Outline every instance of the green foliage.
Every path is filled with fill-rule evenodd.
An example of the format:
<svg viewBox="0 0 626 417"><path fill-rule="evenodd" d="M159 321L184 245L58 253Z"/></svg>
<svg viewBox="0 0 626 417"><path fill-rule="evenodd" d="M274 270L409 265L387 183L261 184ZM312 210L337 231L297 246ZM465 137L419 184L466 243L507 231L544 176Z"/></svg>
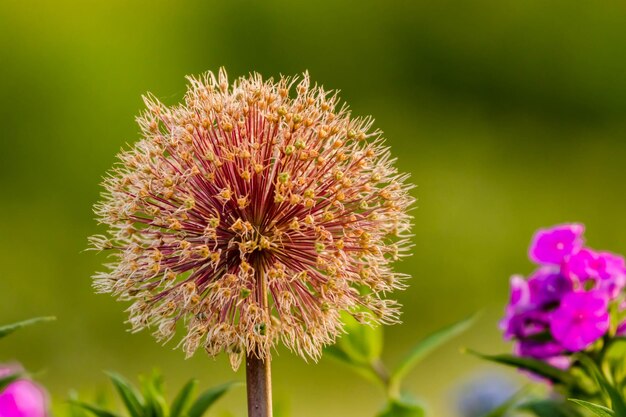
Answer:
<svg viewBox="0 0 626 417"><path fill-rule="evenodd" d="M85 409L77 404L78 400L78 395L75 390L71 390L69 394L68 408L67 415L69 417L90 417L90 416Z"/></svg>
<svg viewBox="0 0 626 417"><path fill-rule="evenodd" d="M0 391L1 391L13 382L20 378L22 374L18 373L14 373L0 378Z"/></svg>
<svg viewBox="0 0 626 417"><path fill-rule="evenodd" d="M6 337L8 335L20 329L34 324L56 320L56 318L51 316L46 317L40 317L24 320L13 324L5 325L0 327L0 338Z"/></svg>
<svg viewBox="0 0 626 417"><path fill-rule="evenodd" d="M132 385L121 376L113 372L107 372L108 375L125 405L131 417L141 417L143 408L142 400L140 395Z"/></svg>
<svg viewBox="0 0 626 417"><path fill-rule="evenodd" d="M170 406L168 407L164 392L164 382L160 373L155 372L148 378L140 378L141 386L141 391L119 374L112 372L106 372L109 377L125 408L125 414L120 414L106 409L100 406L80 401L75 398L70 398L70 403L79 408L99 417L201 417L210 409L213 404L231 389L239 384L232 382L208 389L193 398L197 383L195 379L188 381L176 395Z"/></svg>
<svg viewBox="0 0 626 417"><path fill-rule="evenodd" d="M542 399L540 400L533 400L525 402L515 407L516 410L529 412L538 417L582 417L581 413L562 401L547 399Z"/></svg>
<svg viewBox="0 0 626 417"><path fill-rule="evenodd" d="M76 400L72 403L98 417L120 417L120 415L112 413L106 410L90 404Z"/></svg>
<svg viewBox="0 0 626 417"><path fill-rule="evenodd" d="M196 379L191 379L186 383L176 396L173 401L170 410L169 417L180 417L183 415L183 411L189 403L192 395L197 386L198 382Z"/></svg>
<svg viewBox="0 0 626 417"><path fill-rule="evenodd" d="M425 413L424 409L421 405L405 400L390 400L383 411L375 417L424 417Z"/></svg>
<svg viewBox="0 0 626 417"><path fill-rule="evenodd" d="M368 325L363 325L351 316L347 314L343 314L345 333L339 340L337 345L350 356L353 361L361 363L372 363L379 359L383 348L383 331L381 326L377 326L373 327Z"/></svg>
<svg viewBox="0 0 626 417"><path fill-rule="evenodd" d="M541 361L509 355L486 355L469 351L475 355L486 360L528 371L548 380L552 383L557 394L561 394L565 398L569 398L569 403L558 398L527 401L509 408L533 414L538 417L573 417L586 416L590 413L595 416L605 417L610 416L626 416L626 374L624 370L624 349L612 353L612 348L621 343L620 339L605 338L602 343L598 343L590 351L578 353L572 356L572 364L568 369L564 370L553 367ZM493 415L483 417L499 417L503 414Z"/></svg>
<svg viewBox="0 0 626 417"><path fill-rule="evenodd" d="M604 417L612 417L616 414L610 409L606 407L596 404L587 401L574 399L569 400L592 412L595 416Z"/></svg>
<svg viewBox="0 0 626 417"><path fill-rule="evenodd" d="M50 316L48 317L41 317L33 318L10 324L6 325L0 326L0 339L5 337L9 335L22 328L35 324L42 322L46 322L56 320L56 318ZM0 378L0 392L9 385L13 382L24 376L22 372L16 372L9 375Z"/></svg>
<svg viewBox="0 0 626 417"><path fill-rule="evenodd" d="M382 353L383 345L383 331L381 326L374 327L362 324L347 313L342 316L346 333L339 339L335 345L330 346L326 349L326 353L350 367L353 371L372 382L381 383L381 378L376 367Z"/></svg>
<svg viewBox="0 0 626 417"><path fill-rule="evenodd" d="M586 368L589 373L595 380L600 388L607 405L610 403L611 409L619 416L626 416L626 401L624 397L624 392L610 382L601 370L597 363L588 356L582 354L579 358L580 363Z"/></svg>
<svg viewBox="0 0 626 417"><path fill-rule="evenodd" d="M187 417L200 417L220 398L229 390L235 385L232 383L227 383L205 391L194 402L186 413Z"/></svg>
<svg viewBox="0 0 626 417"><path fill-rule="evenodd" d="M356 360L338 345L334 345L326 348L325 353L346 365L353 371L371 382L385 385L384 379L376 372L374 363L362 363Z"/></svg>
<svg viewBox="0 0 626 417"><path fill-rule="evenodd" d="M573 376L569 373L558 368L549 365L541 361L533 359L520 357L508 354L490 355L482 354L468 349L468 352L485 360L529 371L547 379L554 383L568 385L575 385L576 382Z"/></svg>
<svg viewBox="0 0 626 417"><path fill-rule="evenodd" d="M359 323L351 317L344 317L346 334L339 340L337 344L326 349L327 354L346 365L358 374L384 388L387 400L385 408L376 417L389 417L394 416L405 417L422 417L426 413L421 405L413 401L407 399L406 395L402 395L401 386L404 379L414 367L430 353L453 338L459 335L470 327L476 317L473 316L437 331L426 337L414 346L399 364L395 366L392 373L382 360L381 356L383 349L383 333L380 327L373 328Z"/></svg>

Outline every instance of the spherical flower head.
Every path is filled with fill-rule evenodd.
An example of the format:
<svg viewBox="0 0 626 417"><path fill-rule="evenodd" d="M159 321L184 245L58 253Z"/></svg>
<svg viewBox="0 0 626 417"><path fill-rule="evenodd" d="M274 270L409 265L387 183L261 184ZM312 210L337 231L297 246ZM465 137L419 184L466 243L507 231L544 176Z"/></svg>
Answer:
<svg viewBox="0 0 626 417"><path fill-rule="evenodd" d="M530 259L534 262L540 264L551 264L560 265L566 257L578 251L582 246L584 242L582 236L584 232L584 226L581 224L565 224L546 229L541 229L537 231L532 240L529 252Z"/></svg>
<svg viewBox="0 0 626 417"><path fill-rule="evenodd" d="M558 309L554 312L550 326L551 333L558 342L568 350L574 352L584 350L607 333L609 326L608 300L604 293L593 291L583 291L579 292L573 292L565 295Z"/></svg>
<svg viewBox="0 0 626 417"><path fill-rule="evenodd" d="M48 398L45 390L35 383L26 379L21 379L13 382L0 391L0 417L48 417ZM0 367L0 377L6 377L19 370L14 367Z"/></svg>
<svg viewBox="0 0 626 417"><path fill-rule="evenodd" d="M211 357L226 351L236 369L243 354L268 355L279 340L304 357L319 358L323 346L332 343L343 331L339 312L348 311L361 321L373 324L397 322L399 304L385 297L388 292L403 287L404 276L391 270L392 262L405 254L410 245L410 217L407 211L413 200L409 193L408 175L398 172L380 131L372 129L372 119L353 117L345 105L339 106L336 94L311 85L307 73L300 79L263 80L257 73L230 84L223 69L216 75L209 73L199 78L190 77L184 103L170 108L151 96L144 98L148 109L138 120L142 133L141 141L119 155L120 162L104 181L103 201L95 207L100 221L108 226L108 235L92 237L92 248L111 251L113 258L106 271L93 276L96 289L133 302L129 310L133 330L153 327L158 340L169 341L180 324L187 328L181 344L188 356L202 346Z"/></svg>

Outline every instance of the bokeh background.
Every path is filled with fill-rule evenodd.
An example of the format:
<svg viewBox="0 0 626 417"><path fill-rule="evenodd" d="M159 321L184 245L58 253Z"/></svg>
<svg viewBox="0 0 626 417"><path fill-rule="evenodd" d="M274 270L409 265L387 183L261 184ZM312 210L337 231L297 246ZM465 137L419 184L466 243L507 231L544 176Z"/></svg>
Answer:
<svg viewBox="0 0 626 417"><path fill-rule="evenodd" d="M496 324L506 300L509 274L531 272L525 249L535 228L569 220L586 223L590 245L626 253L626 5L617 1L576 2L569 0L475 1L262 1L37 1L1 0L0 17L0 323L40 315L56 315L59 321L20 332L0 344L0 360L18 359L41 376L59 404L73 387L88 396L107 384L102 369L114 369L131 376L160 367L172 389L194 375L206 386L244 376L232 373L225 359L213 361L200 354L186 362L181 352L157 345L147 333L132 335L126 332L124 306L107 296L93 294L89 279L104 258L84 251L87 236L100 231L90 210L100 191L99 182L123 144L136 140L139 131L133 120L142 107L140 95L149 90L171 105L182 98L186 76L225 66L233 78L256 70L266 77L310 71L312 78L328 88L338 89L357 115L374 114L403 170L411 172L416 188L414 256L397 267L413 276L410 289L398 295L404 305L404 324L387 329L386 360L394 362L419 338L441 326L479 310L484 313L471 331L436 353L412 373L406 388L428 403L434 417L455 417L454 394L467 378L496 370L459 351L463 345L491 353L510 349L500 339ZM384 400L381 394L329 358L311 365L281 350L274 363L276 400L297 416L372 416ZM240 416L246 415L243 389L220 402L214 416L228 409Z"/></svg>

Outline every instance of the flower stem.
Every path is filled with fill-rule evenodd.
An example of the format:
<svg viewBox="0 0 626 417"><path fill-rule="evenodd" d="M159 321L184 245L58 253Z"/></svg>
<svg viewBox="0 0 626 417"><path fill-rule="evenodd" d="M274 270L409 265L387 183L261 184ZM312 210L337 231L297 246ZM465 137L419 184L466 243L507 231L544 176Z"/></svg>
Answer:
<svg viewBox="0 0 626 417"><path fill-rule="evenodd" d="M254 353L247 354L246 363L247 397L248 403L248 417L272 417L272 409L271 366L269 357L261 358Z"/></svg>

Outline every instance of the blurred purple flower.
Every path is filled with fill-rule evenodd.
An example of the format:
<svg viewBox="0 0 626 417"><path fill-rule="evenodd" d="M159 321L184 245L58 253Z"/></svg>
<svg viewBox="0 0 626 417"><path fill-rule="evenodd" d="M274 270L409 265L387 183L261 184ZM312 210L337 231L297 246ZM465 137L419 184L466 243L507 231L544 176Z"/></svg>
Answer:
<svg viewBox="0 0 626 417"><path fill-rule="evenodd" d="M563 274L575 279L579 280L584 284L591 282L595 283L595 288L604 292L612 299L618 296L626 284L626 270L624 258L618 255L608 252L596 252L588 248L584 248L571 256L563 265L562 269Z"/></svg>
<svg viewBox="0 0 626 417"><path fill-rule="evenodd" d="M530 298L530 291L528 283L522 276L518 275L513 275L510 280L510 286L511 290L509 303L508 307L514 309L520 306L525 306L529 302Z"/></svg>
<svg viewBox="0 0 626 417"><path fill-rule="evenodd" d="M609 327L608 299L605 294L597 291L577 292L566 294L557 310L553 313L550 329L554 338L570 351L579 351L584 350L605 334Z"/></svg>
<svg viewBox="0 0 626 417"><path fill-rule="evenodd" d="M530 297L530 301L536 306L540 308L549 308L553 304L557 302L567 293L571 292L574 288L574 284L573 280L560 274L558 271L550 267L541 267L529 277L528 282Z"/></svg>
<svg viewBox="0 0 626 417"><path fill-rule="evenodd" d="M624 275L626 272L624 258L618 255L608 252L596 252L588 248L584 248L572 255L563 266L563 271L566 275L575 277L583 281L590 279L607 279L617 275Z"/></svg>
<svg viewBox="0 0 626 417"><path fill-rule="evenodd" d="M581 249L583 244L582 236L584 232L584 226L581 224L566 224L556 226L549 229L540 229L533 237L529 252L530 259L536 263L541 264L551 264L560 265L566 257Z"/></svg>
<svg viewBox="0 0 626 417"><path fill-rule="evenodd" d="M511 278L511 293L504 319L499 323L505 338L515 342L514 348L517 355L537 359L562 369L568 369L571 363L571 353L586 349L608 333L610 320L609 305L620 305L619 310L626 311L626 299L624 292L626 285L626 263L623 257L606 251L596 251L583 246L584 225L580 224L567 224L539 230L533 237L529 253L530 259L540 265L527 279L517 275ZM617 328L617 337L626 336L626 319Z"/></svg>
<svg viewBox="0 0 626 417"><path fill-rule="evenodd" d="M523 312L527 309L530 294L529 291L528 283L523 277L516 275L511 277L510 282L510 298L506 310L506 315L500 323L500 328L505 332L505 338L512 338L517 333L516 328L521 325L518 318L519 314Z"/></svg>
<svg viewBox="0 0 626 417"><path fill-rule="evenodd" d="M530 357L538 359L548 359L558 357L562 355L566 352L565 348L557 342L551 340L543 341L528 340L526 341L522 341L516 345L516 351L519 356Z"/></svg>
<svg viewBox="0 0 626 417"><path fill-rule="evenodd" d="M48 417L48 398L44 389L37 384L27 379L20 379L8 385L4 390L0 391L0 417ZM0 377L5 377L22 370L19 366L11 365L0 367Z"/></svg>
<svg viewBox="0 0 626 417"><path fill-rule="evenodd" d="M501 327L505 334L505 338L508 339L514 338L519 339L532 338L545 332L549 331L549 315L544 312L536 310L529 310L527 311L518 311L506 316L504 320L501 323Z"/></svg>

